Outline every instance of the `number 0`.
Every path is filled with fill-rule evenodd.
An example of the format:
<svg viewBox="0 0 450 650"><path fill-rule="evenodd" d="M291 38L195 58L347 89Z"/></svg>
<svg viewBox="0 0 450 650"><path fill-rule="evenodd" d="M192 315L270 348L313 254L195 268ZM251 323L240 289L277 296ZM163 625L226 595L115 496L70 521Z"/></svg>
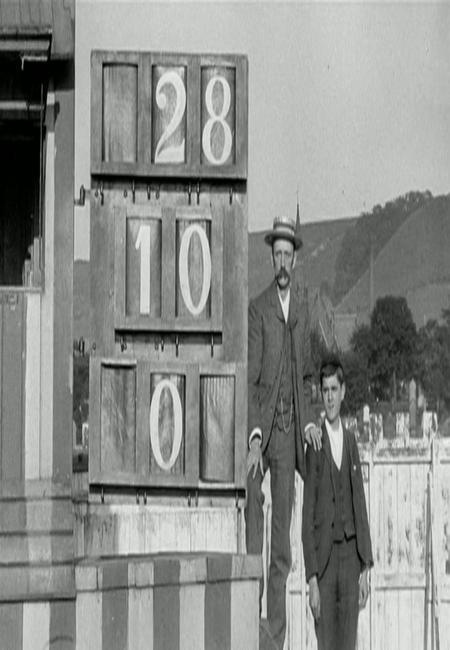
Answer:
<svg viewBox="0 0 450 650"><path fill-rule="evenodd" d="M211 284L211 257L208 239L205 230L197 224L191 224L185 230L181 240L179 256L179 274L180 286L183 299L187 308L193 316L199 315L203 310L207 301ZM203 280L201 294L199 301L197 305L193 304L189 280L188 255L191 238L194 233L198 235L201 244L203 261Z"/></svg>
<svg viewBox="0 0 450 650"><path fill-rule="evenodd" d="M169 379L164 379L157 384L151 400L149 421L150 427L150 438L151 446L155 460L161 469L168 471L173 467L178 457L180 451L182 440L182 429L183 417L181 399L177 387ZM162 456L160 444L159 431L159 412L161 395L164 388L169 389L172 399L174 429L174 434L171 454L169 460L165 461Z"/></svg>

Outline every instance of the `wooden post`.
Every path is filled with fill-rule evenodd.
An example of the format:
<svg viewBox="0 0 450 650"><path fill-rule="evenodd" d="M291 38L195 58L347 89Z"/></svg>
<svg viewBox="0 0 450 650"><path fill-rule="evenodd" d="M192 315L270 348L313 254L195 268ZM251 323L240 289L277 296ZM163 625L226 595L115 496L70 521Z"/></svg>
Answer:
<svg viewBox="0 0 450 650"><path fill-rule="evenodd" d="M415 437L416 433L417 411L417 402L416 383L414 379L411 379L409 386L409 437Z"/></svg>
<svg viewBox="0 0 450 650"><path fill-rule="evenodd" d="M425 570L425 609L424 632L424 650L427 650L428 636L428 601L431 593L431 608L432 612L431 623L431 650L440 650L440 629L439 625L440 603L440 573L441 567L440 540L442 529L442 518L441 514L442 501L440 497L440 473L439 444L434 438L431 444L431 467L428 474L427 495L427 516L426 539Z"/></svg>

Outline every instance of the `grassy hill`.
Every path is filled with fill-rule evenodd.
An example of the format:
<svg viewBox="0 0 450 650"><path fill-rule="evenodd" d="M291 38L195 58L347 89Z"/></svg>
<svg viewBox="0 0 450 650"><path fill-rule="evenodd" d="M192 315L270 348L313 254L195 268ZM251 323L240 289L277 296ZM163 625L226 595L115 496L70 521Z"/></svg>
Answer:
<svg viewBox="0 0 450 650"><path fill-rule="evenodd" d="M396 295L406 297L417 326L422 326L429 318L440 318L442 309L450 305L450 257L448 249L450 240L450 196L435 197L410 215L393 235L374 259L372 279L373 291L373 300L386 295ZM368 268L336 307L336 313L340 314L359 313L361 320L367 319L370 311L370 271Z"/></svg>

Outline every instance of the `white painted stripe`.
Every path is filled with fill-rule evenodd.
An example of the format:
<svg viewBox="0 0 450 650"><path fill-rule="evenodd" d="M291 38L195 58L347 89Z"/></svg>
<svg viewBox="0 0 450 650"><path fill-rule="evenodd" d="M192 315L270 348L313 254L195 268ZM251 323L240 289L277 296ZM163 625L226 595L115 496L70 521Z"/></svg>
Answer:
<svg viewBox="0 0 450 650"><path fill-rule="evenodd" d="M231 584L231 639L230 650L258 650L259 646L259 585L257 580L241 581L233 581Z"/></svg>
<svg viewBox="0 0 450 650"><path fill-rule="evenodd" d="M102 593L97 591L95 592L78 592L76 602L76 650L102 650Z"/></svg>
<svg viewBox="0 0 450 650"><path fill-rule="evenodd" d="M150 304L151 300L150 291L151 284L150 275L150 271L151 267L150 263L151 233L150 224L140 225L135 247L137 251L140 249L140 314L150 314Z"/></svg>
<svg viewBox="0 0 450 650"><path fill-rule="evenodd" d="M205 634L204 630L205 626L204 614L205 612L205 584L192 584L180 588L180 647L184 650L205 650L204 639ZM242 646L241 650L246 646Z"/></svg>
<svg viewBox="0 0 450 650"><path fill-rule="evenodd" d="M40 330L41 320L40 322L41 297L39 293L29 293L27 297L26 342L25 400L25 479L39 479L40 414L40 347L41 343Z"/></svg>
<svg viewBox="0 0 450 650"><path fill-rule="evenodd" d="M54 358L53 350L54 344L54 328L53 324L54 316L54 216L55 193L54 179L55 175L55 134L50 129L47 133L45 172L45 247L44 271L45 275L44 291L42 295L41 324L41 436L40 457L40 478L48 478L52 477L53 459L53 388L54 374L53 370ZM54 92L48 92L48 104L53 105L55 100Z"/></svg>
<svg viewBox="0 0 450 650"><path fill-rule="evenodd" d="M50 603L24 603L23 608L23 650L48 650L50 643L49 637L50 635Z"/></svg>
<svg viewBox="0 0 450 650"><path fill-rule="evenodd" d="M130 589L128 597L128 648L135 650L153 650L153 590L149 588L147 589Z"/></svg>

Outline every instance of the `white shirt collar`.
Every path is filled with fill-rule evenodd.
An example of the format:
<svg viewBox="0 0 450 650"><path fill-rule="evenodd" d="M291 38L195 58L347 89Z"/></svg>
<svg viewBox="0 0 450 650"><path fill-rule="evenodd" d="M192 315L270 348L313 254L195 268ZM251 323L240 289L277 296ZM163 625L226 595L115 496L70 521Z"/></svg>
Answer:
<svg viewBox="0 0 450 650"><path fill-rule="evenodd" d="M288 288L286 296L283 300L279 289L277 286L277 291L279 300L281 305L285 322L287 323L288 319L289 312L290 298L290 287Z"/></svg>
<svg viewBox="0 0 450 650"><path fill-rule="evenodd" d="M339 417L339 426L337 431L332 429L331 425L329 423L325 418L325 424L330 442L331 450L334 461L339 470L340 470L342 462L343 444L343 429L341 420Z"/></svg>

